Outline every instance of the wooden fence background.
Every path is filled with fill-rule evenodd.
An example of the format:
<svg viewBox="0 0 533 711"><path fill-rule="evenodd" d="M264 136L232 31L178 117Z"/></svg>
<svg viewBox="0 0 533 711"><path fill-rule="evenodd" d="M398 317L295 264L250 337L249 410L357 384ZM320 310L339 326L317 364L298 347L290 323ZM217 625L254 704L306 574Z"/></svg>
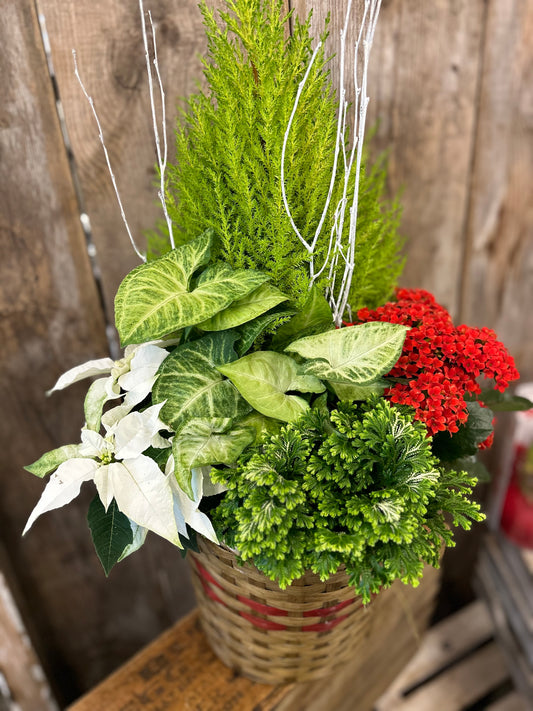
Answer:
<svg viewBox="0 0 533 711"><path fill-rule="evenodd" d="M107 354L106 327L118 283L136 261L120 219L91 114L73 75L71 48L77 48L80 70L98 108L129 221L136 235L153 225L159 214L152 182L155 161L138 8L135 0L37 0L3 0L0 16L0 114L1 238L0 325L2 466L0 472L0 545L31 636L62 702L87 689L193 605L184 564L173 547L153 536L141 552L122 563L106 581L94 554L84 519L89 491L75 504L42 517L24 540L20 534L43 485L21 469L47 449L78 440L83 388L74 387L47 400L44 394L61 372L82 361ZM461 322L494 327L516 357L525 378L533 377L533 244L533 0L384 0L372 61L370 123L380 122L372 150L390 149L390 190L403 189L403 233L408 236L408 265L402 283L431 289ZM204 38L196 0L149 0L158 31L159 58L170 108L178 97L188 94L199 77ZM332 12L332 36L336 39L347 0L291 0L300 15L315 6L314 24L319 28L326 12ZM96 284L79 215L81 211L89 214L101 280ZM56 84L51 81L37 14L45 15ZM56 87L62 104L71 148L66 149L56 107Z"/></svg>

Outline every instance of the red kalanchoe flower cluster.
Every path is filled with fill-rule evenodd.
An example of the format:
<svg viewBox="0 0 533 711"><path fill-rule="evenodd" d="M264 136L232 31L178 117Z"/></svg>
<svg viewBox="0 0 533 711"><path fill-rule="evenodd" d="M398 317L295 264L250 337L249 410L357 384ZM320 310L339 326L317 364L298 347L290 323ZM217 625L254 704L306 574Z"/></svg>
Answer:
<svg viewBox="0 0 533 711"><path fill-rule="evenodd" d="M374 310L363 308L358 313L358 323L375 321L390 322L409 326L402 354L389 376L402 380L388 389L385 394L394 403L409 405L416 409L415 418L425 423L431 436L440 431L457 432L460 424L465 422L468 416L465 396L478 394L482 391L476 379L481 375L494 380L497 389L503 392L511 381L519 377L512 358L492 330L485 328L472 328L464 325L455 327L447 310L436 302L434 297L428 292L416 289L398 289L396 300Z"/></svg>

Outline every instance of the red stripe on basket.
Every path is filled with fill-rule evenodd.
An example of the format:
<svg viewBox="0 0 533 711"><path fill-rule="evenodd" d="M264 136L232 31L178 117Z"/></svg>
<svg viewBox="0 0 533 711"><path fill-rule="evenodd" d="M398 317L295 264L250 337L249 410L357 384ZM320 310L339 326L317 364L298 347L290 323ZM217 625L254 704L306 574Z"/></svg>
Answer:
<svg viewBox="0 0 533 711"><path fill-rule="evenodd" d="M202 585L205 593L210 599L216 602L225 606L226 606L226 603L218 597L206 581L202 580L201 581Z"/></svg>
<svg viewBox="0 0 533 711"><path fill-rule="evenodd" d="M304 612L303 615L305 617L313 617L317 616L321 617L325 617L335 613L347 607L355 602L356 598L351 599L326 608L321 608L309 611Z"/></svg>
<svg viewBox="0 0 533 711"><path fill-rule="evenodd" d="M338 618L331 620L309 625L302 627L302 631L306 631L321 632L330 630L349 617L349 615L345 615Z"/></svg>
<svg viewBox="0 0 533 711"><path fill-rule="evenodd" d="M287 616L288 612L284 610L263 604L250 599L239 595L237 598L239 601L245 604L253 610L262 614L276 616Z"/></svg>
<svg viewBox="0 0 533 711"><path fill-rule="evenodd" d="M223 589L223 586L213 578L213 576L200 564L198 560L195 559L194 561L198 571L200 577L221 589Z"/></svg>
<svg viewBox="0 0 533 711"><path fill-rule="evenodd" d="M239 611L240 616L244 618L253 624L257 627L268 630L285 630L288 628L285 626L265 619L259 618L255 616L242 611Z"/></svg>

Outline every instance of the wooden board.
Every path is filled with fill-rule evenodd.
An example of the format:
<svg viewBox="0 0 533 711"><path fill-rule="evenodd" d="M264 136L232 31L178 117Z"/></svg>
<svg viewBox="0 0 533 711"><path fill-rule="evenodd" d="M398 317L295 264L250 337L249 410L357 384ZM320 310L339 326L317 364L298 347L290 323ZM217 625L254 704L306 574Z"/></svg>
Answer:
<svg viewBox="0 0 533 711"><path fill-rule="evenodd" d="M100 708L109 711L257 711L354 711L353 700L355 692L358 698L357 711L370 711L374 701L414 652L420 641L423 629L429 620L438 584L438 572L429 568L420 586L415 589L396 584L373 601L377 608L373 617L375 623L370 631L365 657L356 659L333 677L308 684L297 684L275 687L254 683L226 668L212 653L200 629L196 614L192 614L163 635L93 691L72 706L69 711L93 711Z"/></svg>
<svg viewBox="0 0 533 711"><path fill-rule="evenodd" d="M107 171L95 121L74 74L72 48L76 48L80 73L99 114L107 146L128 221L136 241L144 249L143 231L153 228L162 214L154 182L156 157L146 68L138 3L101 0L84 3L73 0L38 0L45 18L50 40L52 59L85 207L90 219L108 312L112 320L114 298L119 282L139 261L130 245ZM166 95L169 158L174 154L174 125L180 100L191 93L202 76L200 57L205 51L205 40L197 0L148 0L144 9L150 10L156 27L159 64Z"/></svg>
<svg viewBox="0 0 533 711"><path fill-rule="evenodd" d="M87 506L94 493L87 484L79 501L42 517L23 540L20 533L43 488L43 483L21 469L47 450L78 440L83 418L83 384L46 398L45 393L64 370L80 362L107 354L104 320L88 258L69 167L60 128L33 1L8 0L0 16L0 41L3 57L0 85L3 99L0 108L0 179L3 187L0 197L0 240L2 247L0 290L1 377L0 382L2 461L0 476L0 537L7 551L27 609L32 611L34 642L61 701L72 699L108 673L192 607L192 592L187 583L186 567L175 548L154 538L136 557L128 560L107 581L92 548L86 521Z"/></svg>
<svg viewBox="0 0 533 711"><path fill-rule="evenodd" d="M428 289L457 316L458 312L464 233L476 116L476 104L485 4L482 0L434 0L425 3L397 0L383 3L372 52L369 81L369 126L377 125L377 132L372 144L372 152L390 150L389 188L392 195L401 189L404 209L401 229L407 240L407 264L403 279L405 285ZM317 3L312 0L293 0L292 5L301 16L314 7L313 28L321 28L327 12L332 12L330 52L338 51L338 32L344 20L346 1Z"/></svg>
<svg viewBox="0 0 533 711"><path fill-rule="evenodd" d="M476 601L438 624L427 632L420 648L411 661L376 704L375 711L459 711L468 708L476 708L527 711L527 705L524 698L510 688L509 673L502 651L492 639L494 630L491 617L484 602Z"/></svg>
<svg viewBox="0 0 533 711"><path fill-rule="evenodd" d="M1 633L0 656L0 677L4 687L0 683L0 708L4 709L1 702L7 695L8 710L19 711L57 711L58 708L54 700L39 659L36 654L23 622L8 581L4 556L0 550L0 629Z"/></svg>
<svg viewBox="0 0 533 711"><path fill-rule="evenodd" d="M474 325L488 325L494 328L516 359L524 380L533 378L533 250L533 144L531 137L533 126L533 71L531 39L533 35L533 3L529 0L497 0L487 4L488 16L482 64L483 69L467 232L467 245L462 294L462 319Z"/></svg>

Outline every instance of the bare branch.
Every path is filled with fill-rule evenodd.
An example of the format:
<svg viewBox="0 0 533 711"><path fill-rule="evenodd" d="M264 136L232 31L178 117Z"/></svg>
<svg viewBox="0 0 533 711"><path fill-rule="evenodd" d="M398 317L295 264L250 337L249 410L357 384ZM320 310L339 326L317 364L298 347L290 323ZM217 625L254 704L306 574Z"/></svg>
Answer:
<svg viewBox="0 0 533 711"><path fill-rule="evenodd" d="M128 234L132 247L139 258L146 263L146 257L141 253L136 244L126 218L125 213L118 189L114 173L113 172L102 129L100 121L94 105L94 101L87 91L80 76L78 68L76 52L73 48L72 52L75 70L75 75L90 106L98 128L100 141L103 149L107 166L112 182L115 193L119 206L122 218Z"/></svg>
<svg viewBox="0 0 533 711"><path fill-rule="evenodd" d="M157 114L155 106L155 100L153 80L148 42L145 13L144 11L143 0L139 0L139 7L141 16L143 40L147 70L154 137L155 141L157 158L160 177L160 188L158 192L168 229L170 242L172 249L175 247L173 232L172 222L169 215L165 197L165 174L167 162L168 149L166 127L166 120L165 97L163 86L158 64L157 53L156 34L150 11L148 12L152 35L154 57L153 61L160 94L162 114L163 155L162 156L160 137L157 120Z"/></svg>

